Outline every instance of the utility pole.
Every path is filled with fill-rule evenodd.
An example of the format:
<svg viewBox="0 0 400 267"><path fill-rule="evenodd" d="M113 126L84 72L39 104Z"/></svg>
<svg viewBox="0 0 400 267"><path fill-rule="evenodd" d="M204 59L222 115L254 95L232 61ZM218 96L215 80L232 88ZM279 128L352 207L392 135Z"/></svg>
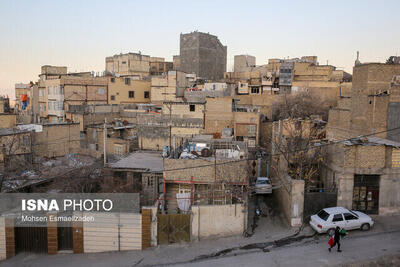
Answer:
<svg viewBox="0 0 400 267"><path fill-rule="evenodd" d="M106 125L107 121L105 117L104 124L103 133L104 141L103 145L104 157L103 156L104 160L104 166L105 168L107 162L106 151L107 153L106 149L107 139L106 141L107 137L107 127Z"/></svg>

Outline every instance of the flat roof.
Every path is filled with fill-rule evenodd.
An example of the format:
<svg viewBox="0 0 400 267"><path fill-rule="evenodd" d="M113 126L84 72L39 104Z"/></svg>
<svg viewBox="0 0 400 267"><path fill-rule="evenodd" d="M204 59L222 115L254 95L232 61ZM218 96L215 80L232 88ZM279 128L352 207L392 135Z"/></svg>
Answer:
<svg viewBox="0 0 400 267"><path fill-rule="evenodd" d="M346 145L349 146L356 145L373 146L377 146L382 145L389 146L397 148L400 148L400 143L395 141L390 140L381 138L374 136L368 136L370 137L366 137L354 138L350 139L343 142L345 146Z"/></svg>
<svg viewBox="0 0 400 267"><path fill-rule="evenodd" d="M151 172L162 173L163 169L163 161L162 157L161 152L138 151L128 155L128 156L114 163L109 164L109 168L114 169L125 169L147 172Z"/></svg>
<svg viewBox="0 0 400 267"><path fill-rule="evenodd" d="M17 134L28 133L31 131L25 130L21 130L14 128L0 128L0 136L12 135Z"/></svg>

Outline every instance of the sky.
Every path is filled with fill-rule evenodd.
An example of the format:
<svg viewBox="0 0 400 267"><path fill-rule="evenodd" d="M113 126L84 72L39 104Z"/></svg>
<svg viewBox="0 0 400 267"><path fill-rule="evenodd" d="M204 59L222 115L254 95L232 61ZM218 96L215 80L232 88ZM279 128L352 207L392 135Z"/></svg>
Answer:
<svg viewBox="0 0 400 267"><path fill-rule="evenodd" d="M367 1L350 0L322 1L303 0L247 1L192 0L180 1L170 0L114 1L36 0L0 0L0 95L8 95L14 99L14 83L37 81L41 66L46 65L68 66L68 71L103 71L105 67L105 57L121 53L140 51L144 54L160 57L172 61L172 56L179 54L179 34L197 30L218 36L221 42L228 47L228 71L232 71L234 55L245 54L256 56L257 65L266 64L269 58L299 57L305 55L316 55L320 64L331 64L352 74L356 51L360 51L360 62L384 62L390 55L400 55L400 21L397 14L400 9L400 0Z"/></svg>

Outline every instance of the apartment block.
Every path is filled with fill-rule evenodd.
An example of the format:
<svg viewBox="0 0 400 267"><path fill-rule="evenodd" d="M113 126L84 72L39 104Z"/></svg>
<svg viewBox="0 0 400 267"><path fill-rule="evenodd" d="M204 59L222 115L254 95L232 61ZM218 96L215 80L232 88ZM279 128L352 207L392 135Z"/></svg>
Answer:
<svg viewBox="0 0 400 267"><path fill-rule="evenodd" d="M194 73L198 76L203 79L217 81L223 79L227 63L227 46L222 45L218 37L210 34L195 31L190 33L180 35L180 63L179 70L188 73Z"/></svg>
<svg viewBox="0 0 400 267"><path fill-rule="evenodd" d="M108 104L121 104L144 103L150 103L151 97L151 80L138 80L128 77L120 77L110 76L112 77L107 77L108 81Z"/></svg>

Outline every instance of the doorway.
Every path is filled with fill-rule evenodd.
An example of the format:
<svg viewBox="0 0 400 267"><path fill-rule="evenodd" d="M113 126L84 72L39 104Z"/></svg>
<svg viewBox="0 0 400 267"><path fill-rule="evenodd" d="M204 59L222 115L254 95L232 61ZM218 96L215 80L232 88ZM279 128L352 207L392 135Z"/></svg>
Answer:
<svg viewBox="0 0 400 267"><path fill-rule="evenodd" d="M379 214L379 181L380 175L355 175L354 178L353 201L353 209L364 212L368 214Z"/></svg>

